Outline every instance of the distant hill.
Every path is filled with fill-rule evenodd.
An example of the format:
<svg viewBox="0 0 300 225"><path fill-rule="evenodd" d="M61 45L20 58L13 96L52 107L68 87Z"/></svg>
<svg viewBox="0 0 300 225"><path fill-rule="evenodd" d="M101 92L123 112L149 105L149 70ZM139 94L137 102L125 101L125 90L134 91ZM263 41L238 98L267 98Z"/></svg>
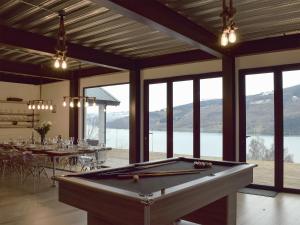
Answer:
<svg viewBox="0 0 300 225"><path fill-rule="evenodd" d="M246 104L247 112L247 134L274 134L274 92L269 92L267 93L261 93L256 95L248 96ZM286 134L300 135L300 85L295 86L284 89L283 95L284 103L284 125ZM212 100L201 101L200 107L201 123L201 132L222 132L222 99L214 99ZM190 104L188 104L177 106L173 108L173 125L175 131L192 131L193 106L191 102ZM161 111L150 112L149 118L150 122L150 130L166 130L166 113L165 109L159 110ZM107 128L111 128L128 129L128 116L118 118L107 123Z"/></svg>

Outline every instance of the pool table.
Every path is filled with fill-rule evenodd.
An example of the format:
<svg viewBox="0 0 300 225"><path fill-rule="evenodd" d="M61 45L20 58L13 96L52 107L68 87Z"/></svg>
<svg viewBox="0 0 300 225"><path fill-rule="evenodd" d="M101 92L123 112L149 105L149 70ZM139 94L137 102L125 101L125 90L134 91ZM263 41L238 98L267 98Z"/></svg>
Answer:
<svg viewBox="0 0 300 225"><path fill-rule="evenodd" d="M253 179L253 169L255 165L251 164L222 161L213 161L201 160L205 162L211 162L212 166L193 173L172 175L138 177L138 179L131 177L121 177L114 175L117 173L123 174L148 173L158 173L180 171L187 171L198 170L194 168L194 162L199 160L194 158L185 158L181 157L157 161L134 164L124 167L103 170L99 171L61 176L56 178L59 183L59 199L60 201L78 208L87 211L87 215L88 225L158 225L185 224L186 221L204 225L232 225L236 224L236 194L239 189L251 183Z"/></svg>

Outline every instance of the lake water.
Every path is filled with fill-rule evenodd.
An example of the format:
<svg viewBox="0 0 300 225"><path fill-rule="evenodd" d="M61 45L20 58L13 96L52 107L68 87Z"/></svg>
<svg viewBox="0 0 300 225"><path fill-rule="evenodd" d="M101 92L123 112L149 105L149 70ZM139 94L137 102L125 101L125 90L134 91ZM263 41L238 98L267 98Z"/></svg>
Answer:
<svg viewBox="0 0 300 225"><path fill-rule="evenodd" d="M221 157L222 153L222 134L218 133L201 133L200 139L201 145L201 155L206 156ZM183 154L192 155L193 149L193 132L174 132L173 142L175 154ZM114 148L125 149L129 149L129 130L125 129L107 129L107 141L106 145ZM166 152L166 131L151 131L149 136L150 140L149 147L150 152ZM284 138L284 147L288 149L289 154L292 154L294 158L294 162L300 162L300 136L288 136ZM273 136L269 136L258 136L264 140L264 144L269 149L274 142ZM256 138L255 136L250 136L252 137L247 138L247 145L249 145L250 141Z"/></svg>

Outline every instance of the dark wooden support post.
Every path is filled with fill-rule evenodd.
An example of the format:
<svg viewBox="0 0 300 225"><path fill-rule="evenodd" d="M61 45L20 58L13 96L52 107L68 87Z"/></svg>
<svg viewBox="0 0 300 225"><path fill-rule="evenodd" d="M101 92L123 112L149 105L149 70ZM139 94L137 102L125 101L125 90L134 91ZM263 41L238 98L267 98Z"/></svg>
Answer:
<svg viewBox="0 0 300 225"><path fill-rule="evenodd" d="M140 128L141 122L140 124L141 118L141 105L140 103L141 89L140 70L136 68L137 69L130 70L130 118L129 125L130 129L129 146L129 162L132 163L136 163L141 161L140 147L141 135Z"/></svg>
<svg viewBox="0 0 300 225"><path fill-rule="evenodd" d="M283 135L284 135L283 120L283 99L282 78L282 71L278 70L276 70L274 74L274 104L275 108L274 110L275 132L275 145L274 143L275 149L274 159L275 161L275 185L276 189L281 190L283 189L283 184L284 156Z"/></svg>
<svg viewBox="0 0 300 225"><path fill-rule="evenodd" d="M173 84L170 80L170 82L167 82L167 158L169 158L173 157Z"/></svg>
<svg viewBox="0 0 300 225"><path fill-rule="evenodd" d="M78 120L79 116L79 112L77 107L71 108L70 106L69 111L69 135L70 137L74 137L74 142L77 142L78 138L78 130L79 122ZM77 74L73 74L73 76L71 80L70 81L70 96L79 96L79 78L75 75Z"/></svg>
<svg viewBox="0 0 300 225"><path fill-rule="evenodd" d="M236 157L236 144L235 139L236 131L235 122L236 118L235 89L235 57L224 56L222 59L223 77L223 160L235 161Z"/></svg>
<svg viewBox="0 0 300 225"><path fill-rule="evenodd" d="M199 158L200 156L200 83L199 79L194 79L193 82L193 93L194 91L193 98L193 155L195 158Z"/></svg>

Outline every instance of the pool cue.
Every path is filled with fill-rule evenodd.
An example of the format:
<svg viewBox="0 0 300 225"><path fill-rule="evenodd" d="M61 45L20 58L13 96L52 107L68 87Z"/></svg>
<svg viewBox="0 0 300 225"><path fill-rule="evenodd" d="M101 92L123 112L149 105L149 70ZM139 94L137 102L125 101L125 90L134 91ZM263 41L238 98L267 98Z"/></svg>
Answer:
<svg viewBox="0 0 300 225"><path fill-rule="evenodd" d="M119 178L133 178L133 176L146 177L166 176L178 175L189 174L193 174L198 173L202 171L207 170L207 168L203 168L205 169L200 169L186 170L168 171L159 171L145 172L135 173L131 173L125 174L127 173L121 174L116 175L118 179Z"/></svg>
<svg viewBox="0 0 300 225"><path fill-rule="evenodd" d="M106 172L102 172L101 174L98 174L98 177L102 177L115 176L119 174L123 174L127 172L127 170L129 174L130 172L130 170L133 169L140 170L152 168L165 165L171 164L176 162L178 161L171 161L169 162L165 162L148 165L138 165L132 168L126 168L122 170L113 171L109 172L110 171Z"/></svg>

